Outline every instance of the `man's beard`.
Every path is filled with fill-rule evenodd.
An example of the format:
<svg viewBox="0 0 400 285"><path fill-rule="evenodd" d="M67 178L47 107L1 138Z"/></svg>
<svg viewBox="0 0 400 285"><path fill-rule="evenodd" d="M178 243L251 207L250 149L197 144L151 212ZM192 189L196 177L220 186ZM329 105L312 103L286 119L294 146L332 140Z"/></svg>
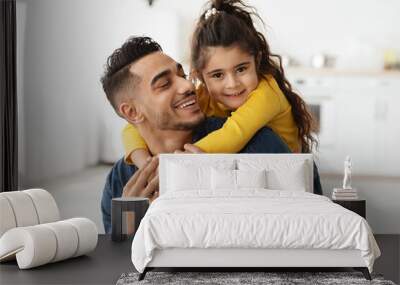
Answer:
<svg viewBox="0 0 400 285"><path fill-rule="evenodd" d="M168 114L158 113L157 115L156 113L156 118L157 128L158 128L162 130L168 130L185 131L192 130L194 129L201 124L205 120L206 116L202 112L198 117L198 119L191 122L173 122L170 120L170 116Z"/></svg>

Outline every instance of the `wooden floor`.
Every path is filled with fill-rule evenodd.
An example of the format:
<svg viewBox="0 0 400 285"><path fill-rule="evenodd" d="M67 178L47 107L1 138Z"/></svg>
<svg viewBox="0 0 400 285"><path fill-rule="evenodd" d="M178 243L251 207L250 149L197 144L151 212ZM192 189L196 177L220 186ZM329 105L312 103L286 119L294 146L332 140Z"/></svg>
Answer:
<svg viewBox="0 0 400 285"><path fill-rule="evenodd" d="M374 267L374 272L383 274L386 279L391 280L397 284L400 284L400 235L375 235L375 238L378 244L381 251L381 257L376 260Z"/></svg>
<svg viewBox="0 0 400 285"><path fill-rule="evenodd" d="M113 165L100 165L98 166L92 167L71 175L43 183L40 187L45 189L52 194L60 210L61 218L66 219L76 217L85 217L91 219L96 225L100 234L104 234L100 205L101 197L107 175Z"/></svg>
<svg viewBox="0 0 400 285"><path fill-rule="evenodd" d="M115 284L121 274L135 271L131 261L130 250L132 241L128 240L118 243L112 242L110 236L101 235L96 249L87 255L54 263L28 270L19 270L15 261L12 261L0 264L0 285L13 284L30 284L34 285L51 284ZM398 284L398 277L395 277L395 272L399 272L397 263L391 260L394 256L389 253L394 252L399 240L399 236L377 236L378 243L383 251L383 256L377 260L375 271L379 273L383 272L386 280L391 280ZM344 272L353 271L353 268L274 268L252 269L246 268L242 271L288 272ZM168 270L162 269L156 271L193 271L192 269L182 268L178 269L174 268L168 268ZM198 270L194 271L221 271L221 269L209 268ZM239 269L223 269L223 271L236 271ZM384 272L379 269L384 266Z"/></svg>

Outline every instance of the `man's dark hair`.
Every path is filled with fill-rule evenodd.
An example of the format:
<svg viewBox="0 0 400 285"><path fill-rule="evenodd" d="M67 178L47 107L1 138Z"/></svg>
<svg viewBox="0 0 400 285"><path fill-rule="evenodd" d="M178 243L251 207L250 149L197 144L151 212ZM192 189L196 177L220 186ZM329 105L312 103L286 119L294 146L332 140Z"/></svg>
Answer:
<svg viewBox="0 0 400 285"><path fill-rule="evenodd" d="M127 87L129 84L134 82L133 74L129 70L130 65L145 56L154 52L163 51L160 45L150 37L131 37L119 48L117 49L108 57L104 74L101 79L102 86L107 98L117 113L118 111L116 96L122 89Z"/></svg>

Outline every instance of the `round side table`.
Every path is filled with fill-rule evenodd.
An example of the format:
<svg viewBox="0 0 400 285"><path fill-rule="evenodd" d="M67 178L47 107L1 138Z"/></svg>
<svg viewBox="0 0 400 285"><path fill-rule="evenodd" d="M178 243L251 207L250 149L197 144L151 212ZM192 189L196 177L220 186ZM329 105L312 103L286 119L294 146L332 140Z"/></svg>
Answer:
<svg viewBox="0 0 400 285"><path fill-rule="evenodd" d="M111 210L112 232L111 237L113 241L122 241L128 238L128 234L123 232L124 226L124 215L132 211L135 215L134 222L133 221L134 227L133 236L138 228L140 223L146 212L149 206L149 199L140 197L121 197L119 198L113 198L111 205Z"/></svg>

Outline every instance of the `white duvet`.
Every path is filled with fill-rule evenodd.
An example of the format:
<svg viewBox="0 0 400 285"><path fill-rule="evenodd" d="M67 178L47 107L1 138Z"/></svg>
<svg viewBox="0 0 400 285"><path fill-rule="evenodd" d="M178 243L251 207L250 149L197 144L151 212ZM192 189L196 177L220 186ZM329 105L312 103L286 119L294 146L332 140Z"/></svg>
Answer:
<svg viewBox="0 0 400 285"><path fill-rule="evenodd" d="M141 222L132 244L132 261L136 269L141 273L152 258L155 249L175 248L247 248L336 249L359 249L366 265L371 272L375 259L381 255L368 223L360 216L334 203L325 197L304 192L286 191L274 191L262 189L239 190L241 191L220 191L216 193L193 191L176 192L166 193L154 201Z"/></svg>

